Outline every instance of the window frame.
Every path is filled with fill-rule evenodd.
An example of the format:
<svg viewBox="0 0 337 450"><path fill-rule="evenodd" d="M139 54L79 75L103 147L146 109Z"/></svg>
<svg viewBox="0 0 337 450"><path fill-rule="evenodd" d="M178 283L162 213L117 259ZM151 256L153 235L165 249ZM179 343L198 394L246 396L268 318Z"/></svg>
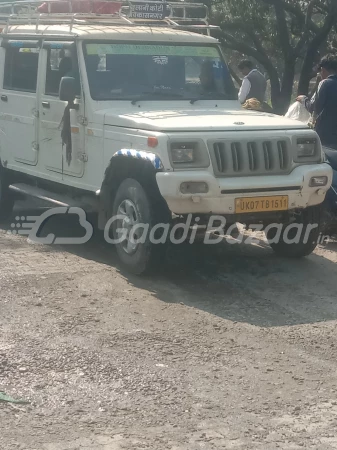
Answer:
<svg viewBox="0 0 337 450"><path fill-rule="evenodd" d="M48 52L54 49L57 50L70 50L74 51L77 59L77 64L80 73L79 61L79 57L75 40L70 41L70 40L65 41L61 40L57 40L54 38L50 38L44 40L41 48L47 51L46 56L46 66L42 69L44 69L45 73L43 84L42 93L45 96L54 98L58 98L58 92L54 93L48 92L46 91L47 86L48 66L47 68L48 60ZM80 96L77 97L80 98Z"/></svg>
<svg viewBox="0 0 337 450"><path fill-rule="evenodd" d="M39 69L40 59L40 51L39 40L33 40L17 39L3 39L1 42L1 47L5 49L4 62L3 72L2 89L5 91L22 92L30 94L37 94L38 88ZM25 48L35 48L39 51L35 52L38 54L37 60L36 75L36 82L35 89L33 90L26 89L15 86L9 86L6 82L6 69L9 70L10 66L6 62L8 55L8 50L13 49L23 49Z"/></svg>

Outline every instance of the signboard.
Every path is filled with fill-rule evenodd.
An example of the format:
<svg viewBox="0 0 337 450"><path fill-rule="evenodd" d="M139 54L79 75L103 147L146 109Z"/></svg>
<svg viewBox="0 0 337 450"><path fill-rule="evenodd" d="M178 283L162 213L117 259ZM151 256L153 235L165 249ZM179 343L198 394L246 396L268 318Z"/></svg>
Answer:
<svg viewBox="0 0 337 450"><path fill-rule="evenodd" d="M136 19L149 19L162 20L170 15L171 10L169 5L163 2L153 3L155 2L144 3L146 2L132 2L130 8L129 17Z"/></svg>

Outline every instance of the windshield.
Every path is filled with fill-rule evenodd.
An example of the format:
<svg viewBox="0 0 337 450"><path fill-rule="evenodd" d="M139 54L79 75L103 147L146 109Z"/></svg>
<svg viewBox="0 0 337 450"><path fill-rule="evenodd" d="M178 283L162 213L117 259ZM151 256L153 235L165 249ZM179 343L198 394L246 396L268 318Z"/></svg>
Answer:
<svg viewBox="0 0 337 450"><path fill-rule="evenodd" d="M235 88L227 67L223 60L218 48L214 46L186 45L164 45L91 42L84 44L84 53L91 95L94 100L108 100L117 99L121 100L154 99L168 99L181 98L193 100L202 99L236 99Z"/></svg>

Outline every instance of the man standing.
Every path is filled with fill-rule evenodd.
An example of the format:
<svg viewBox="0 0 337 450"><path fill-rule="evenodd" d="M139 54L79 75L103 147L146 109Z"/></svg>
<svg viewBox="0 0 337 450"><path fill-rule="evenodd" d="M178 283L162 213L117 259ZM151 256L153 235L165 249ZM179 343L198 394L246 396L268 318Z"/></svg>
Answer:
<svg viewBox="0 0 337 450"><path fill-rule="evenodd" d="M258 100L261 104L265 102L265 97L267 85L267 82L263 74L258 71L250 60L244 60L239 63L238 67L240 71L244 77L239 93L238 98L241 104L243 104L248 100L254 98Z"/></svg>
<svg viewBox="0 0 337 450"><path fill-rule="evenodd" d="M322 80L318 87L317 91L311 99L305 96L300 96L296 99L306 106L306 108L314 117L314 126L315 130L319 136L323 146L333 148L337 150L337 56L334 54L329 54L321 60L319 67Z"/></svg>

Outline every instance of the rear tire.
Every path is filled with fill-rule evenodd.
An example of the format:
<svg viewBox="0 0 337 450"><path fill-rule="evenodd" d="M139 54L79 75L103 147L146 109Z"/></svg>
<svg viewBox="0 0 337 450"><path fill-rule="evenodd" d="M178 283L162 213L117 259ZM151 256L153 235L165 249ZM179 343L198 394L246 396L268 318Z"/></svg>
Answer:
<svg viewBox="0 0 337 450"><path fill-rule="evenodd" d="M9 183L7 175L5 170L0 162L0 220L4 220L8 218L11 214L13 210L14 206L14 198L8 187L9 187Z"/></svg>
<svg viewBox="0 0 337 450"><path fill-rule="evenodd" d="M140 183L136 180L131 178L123 181L118 188L114 201L113 208L113 217L119 216L124 217L112 223L113 239L120 242L115 243L117 252L120 259L125 268L132 273L138 275L145 274L153 270L164 258L163 252L166 248L166 244L152 244L150 241L150 233L153 227L159 223L166 223L167 215L158 213L161 210L160 205L156 204ZM141 240L137 243L132 243L132 227L138 224L149 225L147 231L143 228L139 228L140 234L144 233L142 237L136 232L134 241ZM123 229L122 233L116 230Z"/></svg>
<svg viewBox="0 0 337 450"><path fill-rule="evenodd" d="M269 244L276 254L284 257L293 258L301 258L310 255L315 249L318 244L318 239L320 235L321 213L321 206L316 206L312 207L309 207L300 214L295 222L282 226L282 231L278 242L268 242ZM271 241L276 237L277 230L273 227L266 235L267 239ZM294 228L288 229L288 227L295 224L302 225L302 231L298 232L299 228ZM297 238L295 243L288 242ZM311 225L318 225L314 228L308 227Z"/></svg>

